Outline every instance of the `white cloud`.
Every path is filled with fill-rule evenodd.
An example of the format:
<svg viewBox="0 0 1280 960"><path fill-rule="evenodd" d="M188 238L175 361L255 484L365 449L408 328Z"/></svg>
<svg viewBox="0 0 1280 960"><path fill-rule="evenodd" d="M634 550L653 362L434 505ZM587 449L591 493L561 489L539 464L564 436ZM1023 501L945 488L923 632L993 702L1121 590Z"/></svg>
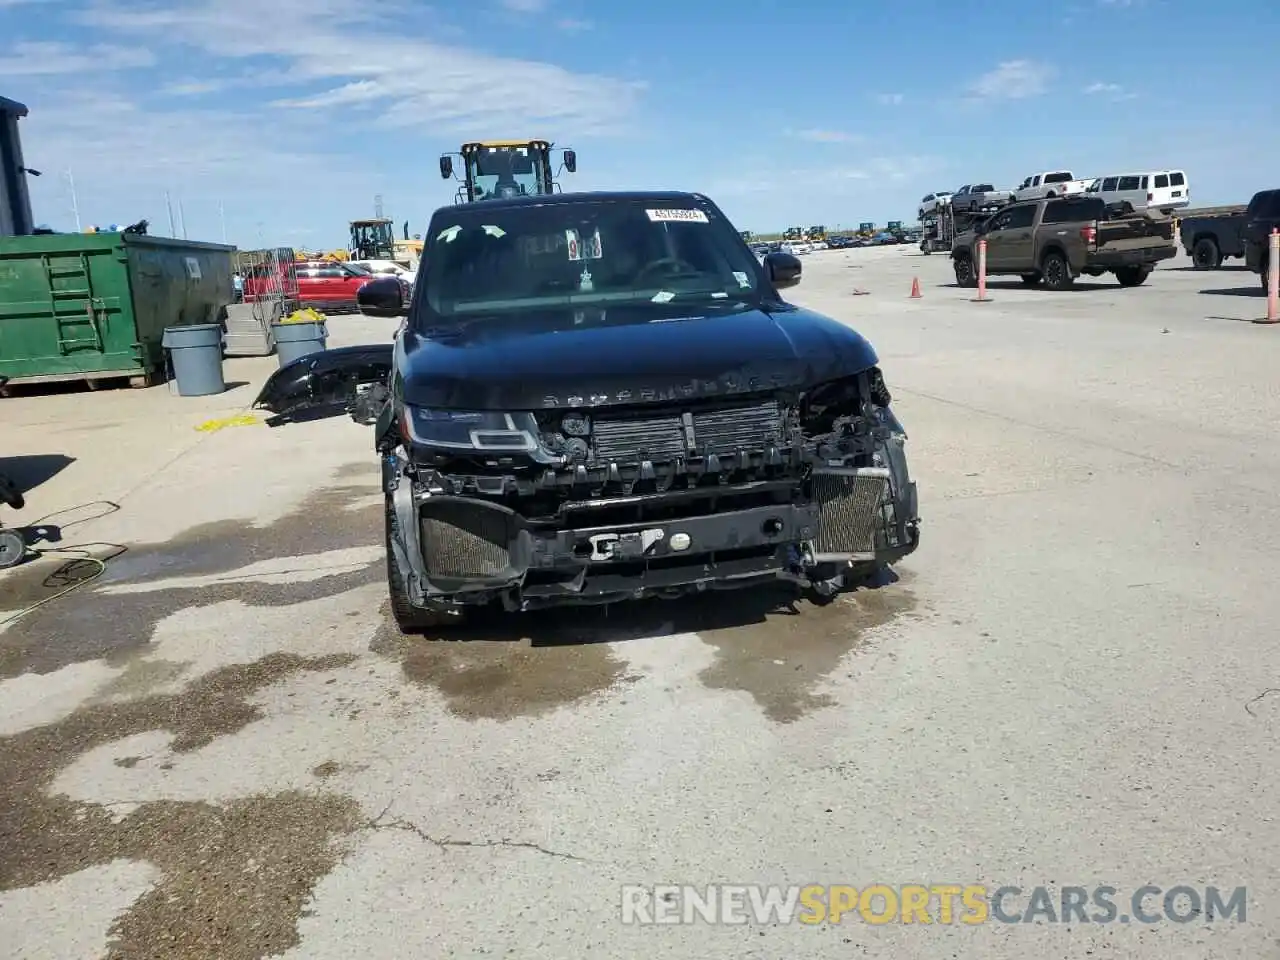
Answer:
<svg viewBox="0 0 1280 960"><path fill-rule="evenodd" d="M843 131L811 128L795 132L794 137L814 142L827 143L849 143L859 141L860 137Z"/></svg>
<svg viewBox="0 0 1280 960"><path fill-rule="evenodd" d="M502 0L502 5L508 10L519 13L531 13L540 12L546 8L546 0Z"/></svg>
<svg viewBox="0 0 1280 960"><path fill-rule="evenodd" d="M5 56L0 56L0 77L22 77L79 74L94 71L110 71L149 67L155 63L155 56L144 48L101 45L78 48L62 42L20 42L9 47Z"/></svg>
<svg viewBox="0 0 1280 960"><path fill-rule="evenodd" d="M1092 96L1104 96L1113 101L1120 101L1134 99L1137 95L1117 84L1101 82L1095 82L1084 88L1083 93Z"/></svg>
<svg viewBox="0 0 1280 960"><path fill-rule="evenodd" d="M876 101L882 105L891 106L901 105L906 97L901 93L881 93L876 95Z"/></svg>
<svg viewBox="0 0 1280 960"><path fill-rule="evenodd" d="M382 7L341 3L336 0L275 0L265 5L253 0L208 0L180 9L101 6L85 13L85 23L167 44L180 42L225 59L269 58L283 64L284 78L304 92L276 100L277 105L298 108L366 107L387 125L419 128L430 123L464 134L487 132L497 126L522 127L528 124L553 124L559 136L577 136L616 131L636 102L643 85L608 77L576 73L553 64L500 57L412 37L409 32L390 29ZM226 29L229 23L255 23L255 30Z"/></svg>
<svg viewBox="0 0 1280 960"><path fill-rule="evenodd" d="M454 29L424 8L393 9L386 0L196 0L165 6L126 0L95 0L86 7L69 7L65 17L90 30L97 46L76 46L68 42L0 43L0 76L39 77L22 88L9 87L32 111L21 127L26 161L50 174L30 183L36 221L65 229L73 225L66 169L73 169L83 223L126 223L146 216L156 229L167 230L166 191L183 200L190 235L219 240L223 204L231 242L294 242L303 231L314 231L323 242L345 242L346 219L372 209L373 194L384 194L390 216L418 220L452 199L453 186L435 175L435 154L473 136L545 131L559 141L625 132L643 95L644 83L577 72L551 63L505 57L456 46ZM43 26L43 36L68 37L68 30Z"/></svg>
<svg viewBox="0 0 1280 960"><path fill-rule="evenodd" d="M569 17L558 20L556 25L558 29L571 33L584 32L593 29L593 23L589 21Z"/></svg>
<svg viewBox="0 0 1280 960"><path fill-rule="evenodd" d="M1026 59L1017 59L999 63L995 68L977 79L969 86L969 93L974 98L984 100L1011 100L1035 97L1046 92L1048 83L1055 72L1049 65Z"/></svg>

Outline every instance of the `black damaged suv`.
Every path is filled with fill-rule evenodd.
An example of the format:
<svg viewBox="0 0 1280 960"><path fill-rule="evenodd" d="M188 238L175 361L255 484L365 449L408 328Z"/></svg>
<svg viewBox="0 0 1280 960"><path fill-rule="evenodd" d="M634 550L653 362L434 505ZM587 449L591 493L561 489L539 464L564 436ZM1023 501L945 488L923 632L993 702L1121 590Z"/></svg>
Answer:
<svg viewBox="0 0 1280 960"><path fill-rule="evenodd" d="M872 346L850 327L783 301L777 290L800 282L800 261L777 252L758 260L719 209L701 194L604 192L493 200L444 208L433 215L409 315L393 344L335 349L300 359L274 374L257 401L280 421L338 403L375 427L375 443L383 465L389 586L395 619L405 632L420 632L473 605L497 604L512 611L746 587L781 578L830 595L855 576L911 554L918 542L917 494L904 457L904 439ZM374 280L360 294L365 313L396 314L399 291Z"/></svg>

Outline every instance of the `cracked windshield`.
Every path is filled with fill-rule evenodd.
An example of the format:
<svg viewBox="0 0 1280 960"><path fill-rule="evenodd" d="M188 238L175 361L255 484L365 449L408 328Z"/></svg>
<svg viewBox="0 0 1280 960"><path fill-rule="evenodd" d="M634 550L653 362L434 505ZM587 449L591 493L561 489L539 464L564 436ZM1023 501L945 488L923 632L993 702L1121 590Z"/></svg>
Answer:
<svg viewBox="0 0 1280 960"><path fill-rule="evenodd" d="M1280 960L1280 180L1275 77L1280 5L1114 0L1054 5L879 4L544 0L377 4L321 0L0 0L0 960ZM903 58L912 39L964 55Z"/></svg>

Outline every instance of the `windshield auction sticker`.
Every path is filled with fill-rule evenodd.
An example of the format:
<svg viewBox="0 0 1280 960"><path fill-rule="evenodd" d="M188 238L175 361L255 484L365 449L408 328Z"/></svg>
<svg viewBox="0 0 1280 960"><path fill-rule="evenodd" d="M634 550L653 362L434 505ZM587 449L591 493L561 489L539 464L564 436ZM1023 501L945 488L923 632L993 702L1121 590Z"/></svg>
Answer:
<svg viewBox="0 0 1280 960"><path fill-rule="evenodd" d="M645 211L652 222L689 222L710 223L706 213L701 210L693 209L649 209Z"/></svg>

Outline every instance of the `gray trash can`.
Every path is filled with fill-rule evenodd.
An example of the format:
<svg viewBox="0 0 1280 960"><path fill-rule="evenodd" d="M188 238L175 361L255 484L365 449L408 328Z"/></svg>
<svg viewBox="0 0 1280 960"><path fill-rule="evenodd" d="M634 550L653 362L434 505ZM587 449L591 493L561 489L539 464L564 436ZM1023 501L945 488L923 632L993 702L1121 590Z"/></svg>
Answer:
<svg viewBox="0 0 1280 960"><path fill-rule="evenodd" d="M273 323L271 326L276 342L279 366L283 367L300 357L326 349L327 335L327 326L322 320L293 323Z"/></svg>
<svg viewBox="0 0 1280 960"><path fill-rule="evenodd" d="M165 328L162 338L162 347L168 351L174 378L179 396L201 396L224 393L226 389L222 364L222 326L218 324L198 324Z"/></svg>

